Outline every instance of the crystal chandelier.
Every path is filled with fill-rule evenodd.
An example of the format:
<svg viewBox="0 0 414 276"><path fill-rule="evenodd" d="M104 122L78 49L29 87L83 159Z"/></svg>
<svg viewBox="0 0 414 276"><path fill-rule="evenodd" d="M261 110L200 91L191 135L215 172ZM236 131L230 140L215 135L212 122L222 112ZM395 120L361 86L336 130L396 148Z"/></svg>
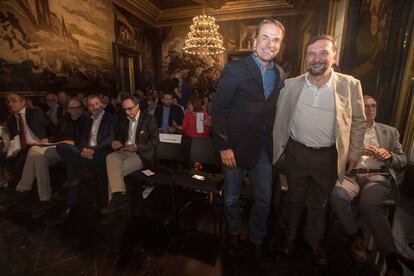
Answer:
<svg viewBox="0 0 414 276"><path fill-rule="evenodd" d="M188 34L183 48L184 52L190 54L203 56L207 56L214 55L222 53L225 49L223 46L223 38L218 31L219 26L215 24L215 17L204 15L194 17L192 20L193 24L190 26L190 30Z"/></svg>

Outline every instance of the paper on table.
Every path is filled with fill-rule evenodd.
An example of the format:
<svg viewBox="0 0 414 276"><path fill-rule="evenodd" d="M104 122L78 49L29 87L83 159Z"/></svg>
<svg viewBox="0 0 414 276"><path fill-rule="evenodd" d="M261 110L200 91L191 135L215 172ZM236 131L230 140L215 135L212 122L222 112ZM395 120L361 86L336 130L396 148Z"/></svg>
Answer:
<svg viewBox="0 0 414 276"><path fill-rule="evenodd" d="M196 115L196 132L199 133L203 133L204 131L204 114L200 112L197 112Z"/></svg>
<svg viewBox="0 0 414 276"><path fill-rule="evenodd" d="M20 144L20 140L19 135L16 135L9 143L7 150L7 157L8 157L12 156L15 152L20 150L21 148Z"/></svg>
<svg viewBox="0 0 414 276"><path fill-rule="evenodd" d="M160 133L159 136L160 142L171 143L181 144L182 135L178 134L172 134L164 133Z"/></svg>
<svg viewBox="0 0 414 276"><path fill-rule="evenodd" d="M151 176L156 174L155 173L148 169L144 170L141 172L147 176Z"/></svg>

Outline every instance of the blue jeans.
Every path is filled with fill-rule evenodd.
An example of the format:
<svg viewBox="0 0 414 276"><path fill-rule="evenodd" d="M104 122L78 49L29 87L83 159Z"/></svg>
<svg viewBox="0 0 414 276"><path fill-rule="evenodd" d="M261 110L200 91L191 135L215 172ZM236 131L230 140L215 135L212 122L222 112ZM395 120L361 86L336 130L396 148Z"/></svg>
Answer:
<svg viewBox="0 0 414 276"><path fill-rule="evenodd" d="M247 169L237 167L233 169L223 166L224 182L224 197L225 213L227 221L229 234L234 235L240 235L241 220L239 200L242 181L244 176L247 172L253 191L253 203L249 217L249 237L252 243L257 244L262 243L263 239L267 232L267 219L270 211L272 192L272 166L267 153L265 145L263 145L261 151L258 161L254 167Z"/></svg>

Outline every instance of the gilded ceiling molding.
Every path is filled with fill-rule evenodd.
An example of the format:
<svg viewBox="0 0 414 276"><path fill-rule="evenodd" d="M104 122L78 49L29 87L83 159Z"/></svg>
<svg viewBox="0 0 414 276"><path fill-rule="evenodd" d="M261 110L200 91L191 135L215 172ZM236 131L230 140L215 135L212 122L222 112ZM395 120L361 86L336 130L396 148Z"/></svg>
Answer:
<svg viewBox="0 0 414 276"><path fill-rule="evenodd" d="M160 15L160 11L151 1L147 0L112 0L113 3L117 5L131 13L144 21L153 26L157 26L157 22L159 19Z"/></svg>
<svg viewBox="0 0 414 276"><path fill-rule="evenodd" d="M114 3L123 8L155 27L159 27L180 24L189 24L194 16L200 15L205 11L205 14L216 17L216 21L225 21L246 19L255 18L261 18L267 16L283 16L301 14L307 12L305 5L303 0L253 0L249 1L245 0L233 1L228 2L219 9L206 8L204 11L202 6L198 5L183 7L168 9L159 9L149 0L113 0Z"/></svg>

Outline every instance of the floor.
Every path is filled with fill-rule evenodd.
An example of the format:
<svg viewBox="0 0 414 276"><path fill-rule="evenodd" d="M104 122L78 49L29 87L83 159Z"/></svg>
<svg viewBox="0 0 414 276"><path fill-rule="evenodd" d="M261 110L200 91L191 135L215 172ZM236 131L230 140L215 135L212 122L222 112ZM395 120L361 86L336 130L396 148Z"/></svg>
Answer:
<svg viewBox="0 0 414 276"><path fill-rule="evenodd" d="M73 218L65 224L58 227L48 226L47 222L62 210L63 205L59 204L45 216L38 220L33 221L30 217L30 210L32 202L28 201L5 213L0 213L0 275L139 275L194 275L198 276L227 275L287 275L291 276L308 275L379 275L380 270L370 262L360 265L353 263L342 248L337 235L331 235L331 241L326 246L329 255L330 265L324 268L317 267L310 259L305 245L299 240L297 253L290 257L282 256L274 249L271 254L273 264L268 270L260 269L255 265L248 241L244 242L246 249L236 258L228 258L223 253L223 242L221 236L215 233L211 206L198 194L183 194L178 202L180 206L178 220L168 214L169 207L166 190L155 188L146 200L144 215L127 219L120 214L112 217L112 223L106 226L101 225L101 218L92 201L83 203ZM395 235L400 248L408 254L413 254L407 246L408 242L414 240L414 206L413 202L401 200L402 204L396 211Z"/></svg>

